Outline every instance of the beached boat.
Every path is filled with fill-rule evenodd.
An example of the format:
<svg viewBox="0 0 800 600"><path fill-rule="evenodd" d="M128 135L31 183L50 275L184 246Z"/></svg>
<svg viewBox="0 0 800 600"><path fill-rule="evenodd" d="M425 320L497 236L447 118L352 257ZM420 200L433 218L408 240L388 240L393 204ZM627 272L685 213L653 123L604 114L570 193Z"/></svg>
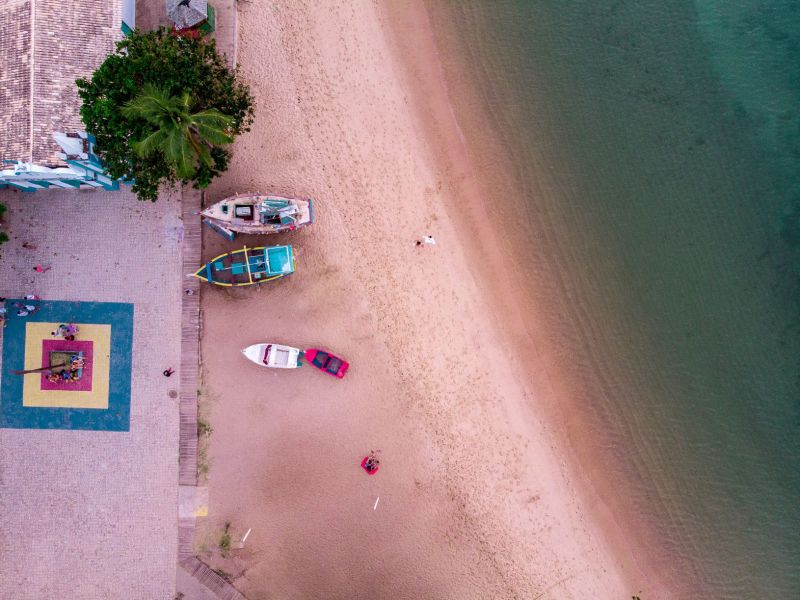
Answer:
<svg viewBox="0 0 800 600"><path fill-rule="evenodd" d="M229 287L252 285L274 280L293 273L296 269L291 245L276 246L249 248L247 247L215 257L195 272L194 276L204 281L217 285Z"/></svg>
<svg viewBox="0 0 800 600"><path fill-rule="evenodd" d="M340 379L344 377L350 365L347 361L335 355L320 349L313 348L304 350L304 355L311 364L326 373Z"/></svg>
<svg viewBox="0 0 800 600"><path fill-rule="evenodd" d="M250 345L242 350L243 355L253 362L261 366L273 368L296 368L302 366L300 359L303 356L301 350L291 347L277 344L267 343Z"/></svg>
<svg viewBox="0 0 800 600"><path fill-rule="evenodd" d="M250 234L267 234L293 230L313 223L313 202L311 198L302 198L284 197L259 193L246 193L228 197L214 204L201 212L207 225L230 239L237 233Z"/></svg>

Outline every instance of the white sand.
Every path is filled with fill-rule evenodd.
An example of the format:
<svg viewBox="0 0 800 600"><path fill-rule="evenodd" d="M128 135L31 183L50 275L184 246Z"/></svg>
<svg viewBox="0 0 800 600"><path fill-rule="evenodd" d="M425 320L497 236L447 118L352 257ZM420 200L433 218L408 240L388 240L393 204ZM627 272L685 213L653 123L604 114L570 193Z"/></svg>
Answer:
<svg viewBox="0 0 800 600"><path fill-rule="evenodd" d="M209 203L235 191L257 190L311 194L316 200L317 224L292 236L270 236L268 243L293 243L297 252L297 274L257 290L203 289L205 394L212 407L211 526L231 522L234 538L253 528L245 547L228 560L209 559L236 577L235 584L250 598L414 598L626 598L637 592L622 580L630 560L622 551L611 552L578 490L569 458L534 411L537 403L524 376L527 360L518 360L498 332L503 317L467 259L467 248L480 243L489 261L501 258L488 237L475 238L448 215L462 172L449 170L442 154L460 152L437 143L458 138L434 130L413 99L419 97L381 8L366 0L353 2L240 3L240 64L259 104L254 130L237 141L232 169L208 190ZM239 349L263 341L330 348L353 364L345 379L340 382L307 366L297 371L269 371L242 359ZM369 478L358 463L370 449L380 449L381 471ZM205 258L232 246L206 232ZM414 245L424 235L434 235L437 245ZM431 101L447 100L441 88ZM212 549L219 533L208 535ZM240 238L253 246L265 241Z"/></svg>

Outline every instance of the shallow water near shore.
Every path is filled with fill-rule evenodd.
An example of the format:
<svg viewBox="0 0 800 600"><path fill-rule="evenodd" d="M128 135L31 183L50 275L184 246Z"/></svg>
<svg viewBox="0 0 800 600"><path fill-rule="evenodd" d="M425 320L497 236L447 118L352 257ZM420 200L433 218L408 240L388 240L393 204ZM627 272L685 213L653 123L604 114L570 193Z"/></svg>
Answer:
<svg viewBox="0 0 800 600"><path fill-rule="evenodd" d="M800 597L800 310L798 228L792 228L791 214L800 210L800 79L796 76L800 49L800 11L792 0L592 2L523 1L427 3L459 119L479 175L498 196L490 199L522 279L538 284L528 295L548 324L536 333L553 332L551 361L570 382L557 390L565 407L581 413L565 427L583 465L600 456L613 458L603 469L591 469L590 477L623 528L636 528L655 573L678 586L681 598ZM455 72L469 72L467 83Z"/></svg>

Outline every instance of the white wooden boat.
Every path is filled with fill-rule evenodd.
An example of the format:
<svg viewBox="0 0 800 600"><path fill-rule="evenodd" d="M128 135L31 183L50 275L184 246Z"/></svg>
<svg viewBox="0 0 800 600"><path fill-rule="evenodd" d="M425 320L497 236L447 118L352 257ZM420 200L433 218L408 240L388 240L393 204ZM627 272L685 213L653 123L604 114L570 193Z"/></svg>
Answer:
<svg viewBox="0 0 800 600"><path fill-rule="evenodd" d="M259 365L264 367L275 368L296 368L302 366L300 359L302 355L301 350L291 347L277 344L267 343L262 343L249 346L241 351L246 358Z"/></svg>
<svg viewBox="0 0 800 600"><path fill-rule="evenodd" d="M259 193L246 193L227 197L200 212L208 226L232 240L236 233L249 234L267 234L285 231L292 231L313 223L313 202L311 198L284 197Z"/></svg>

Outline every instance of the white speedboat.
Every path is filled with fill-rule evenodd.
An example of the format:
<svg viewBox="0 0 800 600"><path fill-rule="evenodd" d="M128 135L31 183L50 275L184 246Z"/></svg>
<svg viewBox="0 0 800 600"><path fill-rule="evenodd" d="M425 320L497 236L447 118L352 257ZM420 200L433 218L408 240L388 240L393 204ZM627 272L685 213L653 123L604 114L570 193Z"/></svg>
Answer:
<svg viewBox="0 0 800 600"><path fill-rule="evenodd" d="M242 352L246 358L259 365L264 367L277 368L296 368L302 366L301 359L303 353L299 349L283 345L268 343L250 345L242 350Z"/></svg>

